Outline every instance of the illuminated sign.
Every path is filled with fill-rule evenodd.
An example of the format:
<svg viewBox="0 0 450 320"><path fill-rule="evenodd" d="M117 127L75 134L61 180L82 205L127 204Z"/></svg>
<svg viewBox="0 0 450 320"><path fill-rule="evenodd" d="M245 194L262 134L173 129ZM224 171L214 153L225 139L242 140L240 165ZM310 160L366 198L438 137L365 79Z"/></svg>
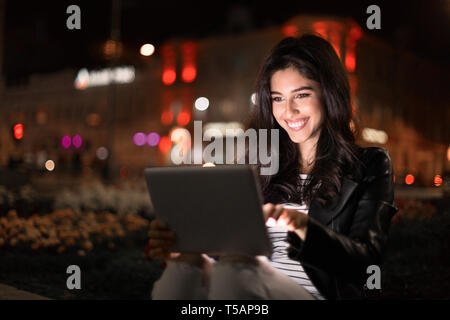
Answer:
<svg viewBox="0 0 450 320"><path fill-rule="evenodd" d="M84 68L79 71L74 82L75 89L82 90L88 88L88 87L101 86L107 85L113 83L128 83L132 82L135 78L135 71L134 67L130 66L125 66L123 67L109 68L96 71L89 71Z"/></svg>

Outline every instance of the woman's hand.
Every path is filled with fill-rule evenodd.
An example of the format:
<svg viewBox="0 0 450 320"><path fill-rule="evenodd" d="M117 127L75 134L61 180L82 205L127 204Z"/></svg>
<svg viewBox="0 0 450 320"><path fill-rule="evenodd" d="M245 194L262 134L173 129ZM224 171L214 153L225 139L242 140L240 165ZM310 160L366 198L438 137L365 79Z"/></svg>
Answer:
<svg viewBox="0 0 450 320"><path fill-rule="evenodd" d="M172 247L175 245L176 239L175 233L161 220L155 218L150 224L149 239L146 252L150 258L159 259L164 259L175 258L178 254L171 252Z"/></svg>
<svg viewBox="0 0 450 320"><path fill-rule="evenodd" d="M304 241L306 237L307 225L309 219L308 215L293 209L286 209L281 205L273 205L272 203L268 203L263 206L263 211L267 227L282 227L286 228L290 231L296 232L299 237Z"/></svg>
<svg viewBox="0 0 450 320"><path fill-rule="evenodd" d="M173 260L187 262L192 264L201 266L204 261L200 253L181 253L172 251L174 246L176 242L176 236L174 232L168 227L166 223L159 219L155 219L150 223L149 240L147 246L146 253L150 258L155 259L160 259Z"/></svg>

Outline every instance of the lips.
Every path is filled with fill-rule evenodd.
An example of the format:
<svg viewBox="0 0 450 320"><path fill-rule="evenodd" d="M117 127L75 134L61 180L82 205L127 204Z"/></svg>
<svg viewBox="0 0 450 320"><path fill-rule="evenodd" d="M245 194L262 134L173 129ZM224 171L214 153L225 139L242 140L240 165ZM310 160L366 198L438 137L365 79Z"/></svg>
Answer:
<svg viewBox="0 0 450 320"><path fill-rule="evenodd" d="M294 131L298 131L304 128L307 123L309 119L309 116L308 118L304 118L293 120L285 120L289 128Z"/></svg>

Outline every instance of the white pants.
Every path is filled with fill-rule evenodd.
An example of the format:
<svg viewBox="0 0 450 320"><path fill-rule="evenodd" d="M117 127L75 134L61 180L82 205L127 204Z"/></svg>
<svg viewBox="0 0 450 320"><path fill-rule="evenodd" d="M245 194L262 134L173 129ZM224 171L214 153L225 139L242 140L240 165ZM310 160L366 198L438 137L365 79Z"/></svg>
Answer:
<svg viewBox="0 0 450 320"><path fill-rule="evenodd" d="M256 257L257 264L242 263L218 262L203 254L205 261L205 266L201 268L185 262L168 261L167 266L159 280L154 283L152 294L152 299L157 300L231 300L315 300L315 298L302 287L289 277L272 266L266 257L262 256Z"/></svg>

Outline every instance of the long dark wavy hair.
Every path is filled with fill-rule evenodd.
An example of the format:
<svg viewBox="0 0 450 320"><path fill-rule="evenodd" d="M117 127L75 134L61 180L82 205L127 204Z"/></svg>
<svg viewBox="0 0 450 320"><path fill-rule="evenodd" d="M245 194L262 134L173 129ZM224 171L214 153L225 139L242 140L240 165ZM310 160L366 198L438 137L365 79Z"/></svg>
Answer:
<svg viewBox="0 0 450 320"><path fill-rule="evenodd" d="M260 175L260 181L265 203L269 202L276 203L289 202L310 204L313 198L317 200L324 206L336 197L340 191L343 176L355 173L356 164L360 161L362 148L355 143L355 136L360 133L358 119L352 115L350 88L345 68L329 42L318 36L310 34L306 34L298 38L289 37L282 40L273 48L260 69L256 83L256 101L255 106L246 124L246 128L261 129L279 129L279 171L273 175ZM322 93L323 120L322 128L316 149L316 156L310 173L302 189L300 189L299 169L302 158L297 144L292 141L285 130L276 121L272 112L272 102L270 92L270 81L273 74L278 71L293 67L299 71L301 75L319 83ZM260 169L262 165L258 162L256 166ZM350 126L353 119L353 128Z"/></svg>

